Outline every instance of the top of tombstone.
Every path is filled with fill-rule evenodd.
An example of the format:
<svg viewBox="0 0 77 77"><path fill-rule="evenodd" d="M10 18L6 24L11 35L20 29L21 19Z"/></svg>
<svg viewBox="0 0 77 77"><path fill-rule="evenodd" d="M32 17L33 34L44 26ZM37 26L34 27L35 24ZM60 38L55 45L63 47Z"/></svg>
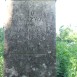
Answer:
<svg viewBox="0 0 77 77"><path fill-rule="evenodd" d="M10 0L13 1L58 1L56 0ZM7 1L9 0L4 0Z"/></svg>

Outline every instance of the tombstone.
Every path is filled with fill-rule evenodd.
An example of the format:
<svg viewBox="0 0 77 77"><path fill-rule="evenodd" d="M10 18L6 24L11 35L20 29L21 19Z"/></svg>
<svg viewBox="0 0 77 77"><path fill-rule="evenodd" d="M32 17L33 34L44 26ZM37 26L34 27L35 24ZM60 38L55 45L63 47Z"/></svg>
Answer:
<svg viewBox="0 0 77 77"><path fill-rule="evenodd" d="M7 21L5 26L4 27L5 35L4 52L4 77L54 77L56 76L55 63L55 44L55 0L28 0L30 1L26 0L6 0L7 8Z"/></svg>

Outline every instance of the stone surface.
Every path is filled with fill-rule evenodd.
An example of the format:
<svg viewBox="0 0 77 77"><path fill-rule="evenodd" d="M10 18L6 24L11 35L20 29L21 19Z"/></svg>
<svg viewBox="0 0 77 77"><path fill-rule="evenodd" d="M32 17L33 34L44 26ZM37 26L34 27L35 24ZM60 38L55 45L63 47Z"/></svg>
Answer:
<svg viewBox="0 0 77 77"><path fill-rule="evenodd" d="M54 73L52 72L55 72L54 67L54 61L53 56L52 58L50 54L35 54L37 55L31 54L30 55L28 54L29 55L23 54L25 55L21 54L9 54L7 58L6 59L6 68L5 72L6 70L6 75L9 77L11 74L13 76L18 75L15 77L22 77L23 75L27 77L52 77L53 74L53 77L54 77Z"/></svg>
<svg viewBox="0 0 77 77"><path fill-rule="evenodd" d="M9 20L8 24L4 27L5 31L5 49L4 53L5 67L4 71L5 73L4 77L55 77L55 55L56 57L55 52L55 0L47 1L36 1L32 0L28 1L26 0L22 1L18 1L14 0L16 1L12 1L10 7L11 5L10 11L11 11L9 15Z"/></svg>

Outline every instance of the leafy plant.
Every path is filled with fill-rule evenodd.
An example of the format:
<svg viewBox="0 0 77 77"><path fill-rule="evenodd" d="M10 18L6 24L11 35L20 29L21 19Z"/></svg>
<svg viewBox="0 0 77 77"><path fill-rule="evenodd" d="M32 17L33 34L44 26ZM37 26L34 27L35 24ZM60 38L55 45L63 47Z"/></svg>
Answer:
<svg viewBox="0 0 77 77"><path fill-rule="evenodd" d="M4 45L4 29L2 28L0 28L0 77L3 77L3 61L4 63L3 57Z"/></svg>
<svg viewBox="0 0 77 77"><path fill-rule="evenodd" d="M77 77L77 41L76 37L77 39L77 34L72 31L74 30L72 30L68 27L64 28L64 27L63 25L60 29L60 32L58 36L57 34L56 41L56 58L57 70L56 68L57 72L57 77Z"/></svg>

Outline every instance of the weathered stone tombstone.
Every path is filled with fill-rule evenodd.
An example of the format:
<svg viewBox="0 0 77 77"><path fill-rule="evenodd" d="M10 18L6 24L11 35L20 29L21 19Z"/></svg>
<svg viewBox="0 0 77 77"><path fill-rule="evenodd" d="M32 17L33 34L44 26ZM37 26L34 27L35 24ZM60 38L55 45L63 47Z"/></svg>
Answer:
<svg viewBox="0 0 77 77"><path fill-rule="evenodd" d="M10 8L8 10L8 20L6 26L4 27L5 31L5 42L4 59L5 63L4 73L4 77L54 77L56 76L55 63L55 44L55 0L50 0L46 1L38 0L40 1L34 0L28 0L12 0L14 1L9 0L9 4Z"/></svg>

